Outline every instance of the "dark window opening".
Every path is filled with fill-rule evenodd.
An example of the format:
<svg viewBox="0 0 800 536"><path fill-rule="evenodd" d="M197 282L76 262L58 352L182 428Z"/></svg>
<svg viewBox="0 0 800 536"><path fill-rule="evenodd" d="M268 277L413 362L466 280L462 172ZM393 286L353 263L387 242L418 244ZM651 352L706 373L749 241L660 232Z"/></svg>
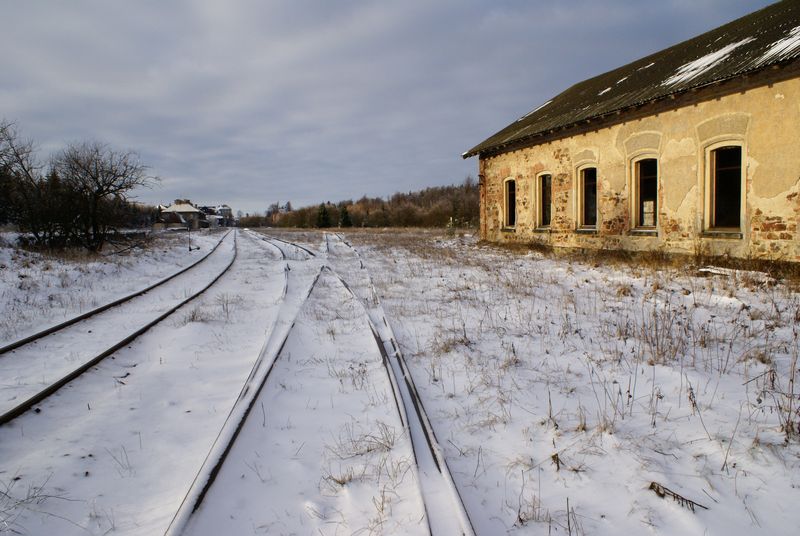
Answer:
<svg viewBox="0 0 800 536"><path fill-rule="evenodd" d="M581 171L582 201L582 218L581 225L585 227L595 227L597 223L597 172L596 168L589 168Z"/></svg>
<svg viewBox="0 0 800 536"><path fill-rule="evenodd" d="M511 180L506 182L506 221L505 223L507 227L514 227L516 223L516 194L515 181Z"/></svg>
<svg viewBox="0 0 800 536"><path fill-rule="evenodd" d="M712 194L712 227L739 228L741 219L742 161L742 150L740 146L731 146L717 149L711 152Z"/></svg>
<svg viewBox="0 0 800 536"><path fill-rule="evenodd" d="M539 198L540 216L540 226L545 227L550 226L551 220L552 179L551 175L545 174L540 177L540 194Z"/></svg>
<svg viewBox="0 0 800 536"><path fill-rule="evenodd" d="M638 195L637 218L636 224L640 227L655 227L657 223L657 207L658 173L657 159L644 159L636 162L637 189Z"/></svg>

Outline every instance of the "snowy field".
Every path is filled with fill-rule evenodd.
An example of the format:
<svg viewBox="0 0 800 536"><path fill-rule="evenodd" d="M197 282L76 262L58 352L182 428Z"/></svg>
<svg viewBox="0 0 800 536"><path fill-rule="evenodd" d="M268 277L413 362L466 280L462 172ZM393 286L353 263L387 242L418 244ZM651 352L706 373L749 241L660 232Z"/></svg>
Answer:
<svg viewBox="0 0 800 536"><path fill-rule="evenodd" d="M266 234L307 247L308 251L240 229L235 264L209 291L24 415L0 427L0 534L450 534L465 516L477 535L522 534L795 534L800 522L800 453L797 373L799 301L794 284L747 272L697 273L696 269L565 259L480 245L474 237L422 231L324 233L275 231ZM145 248L98 260L56 258L18 251L0 241L0 346L158 281L210 252L223 235L196 233L189 252L185 235L163 235ZM446 479L431 478L437 457L414 438L413 412L395 402L404 387L390 373L377 341L397 340L429 420L446 464ZM233 255L232 235L197 274L181 279L180 286L138 302L137 313L189 294ZM46 383L41 363L25 377L25 368L1 369L8 354L0 356L0 401L11 400L22 384ZM85 344L76 339L47 352L73 362Z"/></svg>

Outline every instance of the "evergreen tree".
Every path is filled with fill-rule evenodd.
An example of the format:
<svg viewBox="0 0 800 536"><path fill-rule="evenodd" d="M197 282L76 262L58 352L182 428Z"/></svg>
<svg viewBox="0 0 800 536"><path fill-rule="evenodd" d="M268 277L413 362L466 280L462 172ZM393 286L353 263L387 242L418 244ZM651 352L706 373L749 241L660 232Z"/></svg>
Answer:
<svg viewBox="0 0 800 536"><path fill-rule="evenodd" d="M340 213L340 226L344 228L352 227L352 222L348 211L346 206L342 206Z"/></svg>
<svg viewBox="0 0 800 536"><path fill-rule="evenodd" d="M12 207L13 209L11 190L13 183L12 177L8 174L0 166L0 225L8 223L12 220Z"/></svg>
<svg viewBox="0 0 800 536"><path fill-rule="evenodd" d="M320 204L317 215L316 227L321 228L328 228L331 226L330 215L328 210L325 204Z"/></svg>

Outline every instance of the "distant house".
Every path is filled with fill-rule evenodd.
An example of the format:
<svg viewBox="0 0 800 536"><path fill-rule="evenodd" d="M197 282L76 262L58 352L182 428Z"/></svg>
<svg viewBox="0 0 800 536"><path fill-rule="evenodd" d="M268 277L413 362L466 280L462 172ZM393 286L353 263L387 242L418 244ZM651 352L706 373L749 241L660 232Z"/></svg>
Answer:
<svg viewBox="0 0 800 536"><path fill-rule="evenodd" d="M158 215L155 223L153 227L156 230L179 228L187 228L188 224L179 214L171 212L165 212L161 211Z"/></svg>
<svg viewBox="0 0 800 536"><path fill-rule="evenodd" d="M222 204L215 207L216 214L222 218L220 221L220 225L228 227L234 225L234 220L232 208L226 204Z"/></svg>
<svg viewBox="0 0 800 536"><path fill-rule="evenodd" d="M184 221L186 226L191 229L198 229L201 225L201 220L205 219L202 212L191 204L189 200L177 200L172 205L162 210L162 214L174 214L179 216Z"/></svg>
<svg viewBox="0 0 800 536"><path fill-rule="evenodd" d="M699 36L599 76L578 83L464 153L464 158L479 156L481 238L500 242L542 242L556 246L685 252L800 261L800 37L800 2L785 0Z"/></svg>

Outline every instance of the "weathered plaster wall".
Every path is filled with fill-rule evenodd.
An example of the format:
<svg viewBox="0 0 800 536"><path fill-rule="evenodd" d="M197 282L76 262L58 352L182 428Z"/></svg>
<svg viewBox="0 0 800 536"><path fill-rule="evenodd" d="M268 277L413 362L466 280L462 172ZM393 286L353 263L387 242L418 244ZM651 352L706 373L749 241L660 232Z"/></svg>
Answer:
<svg viewBox="0 0 800 536"><path fill-rule="evenodd" d="M800 218L800 79L794 79L737 93L575 136L482 159L479 168L482 178L481 237L493 241L545 242L557 246L643 250L659 248L669 252L727 254L734 256L800 260L798 225ZM745 187L741 236L709 234L707 191L707 151L713 144L735 142L743 144ZM659 159L658 222L656 232L642 233L632 229L632 161L643 156ZM579 167L590 164L597 168L599 217L596 232L577 232L577 180ZM542 173L552 174L552 218L550 229L536 229L536 177ZM504 179L513 178L517 181L517 223L514 229L503 229Z"/></svg>

